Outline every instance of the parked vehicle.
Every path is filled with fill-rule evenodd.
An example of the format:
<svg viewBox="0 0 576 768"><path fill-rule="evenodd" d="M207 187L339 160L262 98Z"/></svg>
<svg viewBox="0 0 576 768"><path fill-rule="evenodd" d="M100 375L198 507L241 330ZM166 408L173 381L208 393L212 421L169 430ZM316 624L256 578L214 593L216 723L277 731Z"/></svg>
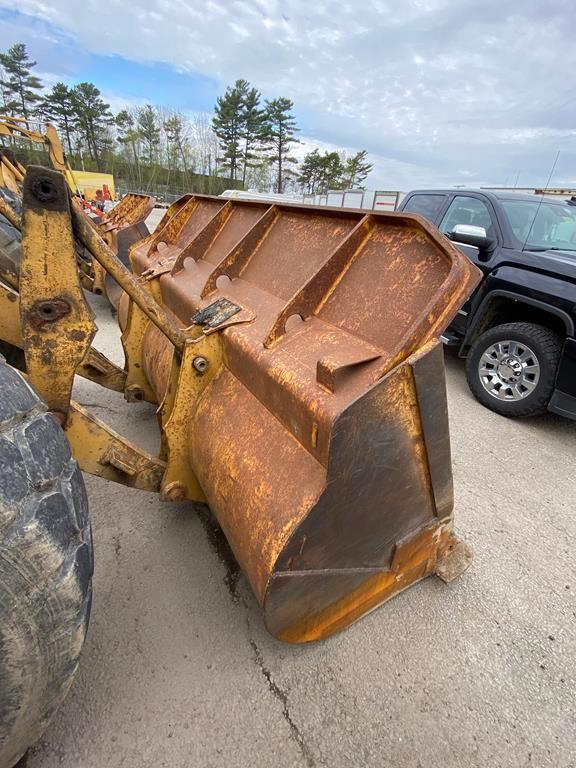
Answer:
<svg viewBox="0 0 576 768"><path fill-rule="evenodd" d="M461 356L466 358L466 375L471 391L483 405L505 416L531 416L548 410L576 420L576 198L566 200L515 193L452 189L409 192L398 210L420 214L436 225L483 271L483 280L472 296L463 306L443 337L444 343L457 347Z"/></svg>

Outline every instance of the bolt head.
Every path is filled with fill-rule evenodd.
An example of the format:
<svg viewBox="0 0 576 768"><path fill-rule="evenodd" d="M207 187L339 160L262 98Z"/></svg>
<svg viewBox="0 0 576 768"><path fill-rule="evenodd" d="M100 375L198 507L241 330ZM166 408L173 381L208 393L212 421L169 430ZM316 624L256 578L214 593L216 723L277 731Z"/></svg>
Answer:
<svg viewBox="0 0 576 768"><path fill-rule="evenodd" d="M207 359L202 356L195 356L193 359L192 364L194 368L198 373L203 374L207 369L209 364Z"/></svg>

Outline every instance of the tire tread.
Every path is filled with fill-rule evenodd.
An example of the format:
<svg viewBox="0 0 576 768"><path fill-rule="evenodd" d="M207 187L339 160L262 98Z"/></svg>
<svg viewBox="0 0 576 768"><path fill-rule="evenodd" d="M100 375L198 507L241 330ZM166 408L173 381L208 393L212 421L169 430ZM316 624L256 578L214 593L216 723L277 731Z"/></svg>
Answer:
<svg viewBox="0 0 576 768"><path fill-rule="evenodd" d="M69 688L77 666L89 619L93 565L92 541L83 480L64 433L56 424L41 401L23 378L0 357L0 390L3 394L4 408L0 408L0 440L19 451L18 472L26 467L26 486L16 499L0 489L0 766L12 766L41 734ZM46 444L44 452L37 439L43 436Z"/></svg>

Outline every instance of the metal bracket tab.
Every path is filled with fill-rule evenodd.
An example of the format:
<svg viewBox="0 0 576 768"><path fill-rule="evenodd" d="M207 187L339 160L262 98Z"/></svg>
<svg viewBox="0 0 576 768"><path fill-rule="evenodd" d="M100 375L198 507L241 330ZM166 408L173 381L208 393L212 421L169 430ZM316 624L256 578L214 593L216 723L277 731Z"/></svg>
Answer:
<svg viewBox="0 0 576 768"><path fill-rule="evenodd" d="M237 313L241 311L241 307L226 298L219 298L204 308L194 314L191 319L192 325L202 325L204 331L216 328L224 323Z"/></svg>

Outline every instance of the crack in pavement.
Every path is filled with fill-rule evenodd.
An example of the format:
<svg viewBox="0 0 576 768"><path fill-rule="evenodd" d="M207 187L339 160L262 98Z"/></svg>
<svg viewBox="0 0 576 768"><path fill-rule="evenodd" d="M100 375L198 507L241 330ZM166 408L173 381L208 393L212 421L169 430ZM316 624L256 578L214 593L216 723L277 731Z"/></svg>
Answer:
<svg viewBox="0 0 576 768"><path fill-rule="evenodd" d="M255 661L266 681L269 689L276 699L281 703L283 716L289 726L291 735L297 744L306 762L307 768L314 768L315 761L305 740L297 725L293 720L290 713L288 702L288 697L285 691L281 689L274 680L270 671L265 665L261 651L255 641L249 636L249 641L253 651Z"/></svg>
<svg viewBox="0 0 576 768"><path fill-rule="evenodd" d="M227 540L221 528L207 506L197 512L210 544L226 570L224 580L234 604L241 604L247 613L249 609L238 589L241 571ZM270 671L266 666L260 649L252 637L248 612L246 618L249 642L253 652L255 662L266 682L269 690L282 706L282 714L288 725L292 736L305 760L307 768L314 768L316 764L313 756L303 736L291 715L287 695L274 680Z"/></svg>

